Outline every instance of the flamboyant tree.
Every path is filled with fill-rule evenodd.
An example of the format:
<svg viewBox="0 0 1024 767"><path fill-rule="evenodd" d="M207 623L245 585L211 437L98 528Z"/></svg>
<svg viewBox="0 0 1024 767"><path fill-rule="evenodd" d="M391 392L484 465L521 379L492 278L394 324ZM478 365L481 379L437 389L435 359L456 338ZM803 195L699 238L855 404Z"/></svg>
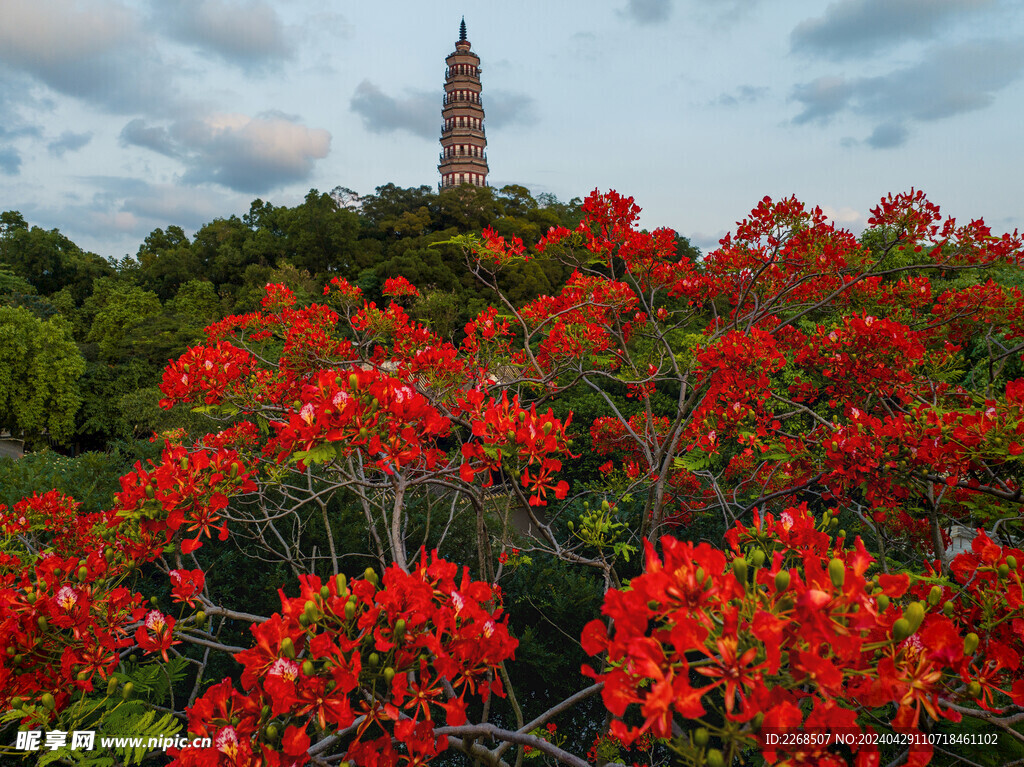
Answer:
<svg viewBox="0 0 1024 767"><path fill-rule="evenodd" d="M268 284L261 311L222 320L163 373L164 405L191 405L221 423L209 434L168 433L160 460L134 466L108 512L79 516L72 498L55 493L32 497L3 512L0 688L21 727L129 726L132 715L164 734L177 720L211 745L171 752L180 765L421 764L448 748L498 766L535 752L577 767L586 761L564 749L555 721L597 694L608 710L590 758L620 760L639 743L673 751L684 763L713 766L759 753L770 763L877 764L883 732L917 765L932 759L931 727L970 716L1019 741L1016 709L1023 704L1024 600L1012 536L1019 528L1024 379L1017 378L1024 299L1004 278L1017 269L1023 245L1016 234L995 238L980 221L960 227L917 192L883 199L860 241L793 199L763 202L704 260L677 253L675 232L639 232L634 201L613 193L590 195L576 230L553 228L537 246L574 270L562 290L518 308L510 300L479 313L456 346L410 318L404 307L419 291L403 277L385 282L388 305L380 308L344 279L330 280L322 302L301 306L287 287ZM576 693L540 712L519 701L506 664L518 645L507 626L501 584L511 552L518 562L543 555L596 574L606 589L603 611L583 630L582 647L591 656ZM278 612L266 616L227 607L198 549L231 547L286 578ZM485 230L482 237L457 237L477 278L501 297L502 273L531 255L520 241ZM338 542L340 508L359 516L377 566L354 572ZM945 533L952 521L993 525L1002 542L980 534L971 552L950 557ZM587 424L552 409L582 390L600 398L604 413ZM586 448L603 456L599 475L570 488L564 470ZM433 553L458 526L473 531L458 567ZM723 540L686 541L694 523L721 519ZM140 567L167 588L147 606L133 574ZM231 625L251 622L252 647L230 645ZM512 533L513 515L529 517L529 538ZM803 731L818 738L775 741L765 736Z"/></svg>

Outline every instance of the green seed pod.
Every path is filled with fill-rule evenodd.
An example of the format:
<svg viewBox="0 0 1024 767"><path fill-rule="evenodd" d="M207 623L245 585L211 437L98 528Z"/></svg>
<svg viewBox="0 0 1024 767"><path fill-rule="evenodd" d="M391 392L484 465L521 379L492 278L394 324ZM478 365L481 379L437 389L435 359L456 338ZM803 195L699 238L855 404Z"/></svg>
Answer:
<svg viewBox="0 0 1024 767"><path fill-rule="evenodd" d="M708 767L725 767L725 760L721 751L717 749L708 749L705 760Z"/></svg>
<svg viewBox="0 0 1024 767"><path fill-rule="evenodd" d="M389 666L383 670L383 678L386 684L390 685L395 675L395 669Z"/></svg>
<svg viewBox="0 0 1024 767"><path fill-rule="evenodd" d="M791 580L791 576L789 570L780 570L776 575L774 580L775 582L775 587L778 592L784 592L789 587Z"/></svg>
<svg viewBox="0 0 1024 767"><path fill-rule="evenodd" d="M843 587L845 580L845 565L841 559L837 558L833 558L829 563L828 567L829 577L835 588L840 589Z"/></svg>
<svg viewBox="0 0 1024 767"><path fill-rule="evenodd" d="M745 559L746 558L738 557L732 561L732 569L736 578L741 584L745 584L747 579L747 563Z"/></svg>
<svg viewBox="0 0 1024 767"><path fill-rule="evenodd" d="M302 673L306 676L313 676L315 673L315 668L313 662L308 659L302 662Z"/></svg>
<svg viewBox="0 0 1024 767"><path fill-rule="evenodd" d="M286 657L290 659L295 659L295 649L293 641L290 637L287 637L282 640L280 647L281 653Z"/></svg>
<svg viewBox="0 0 1024 767"><path fill-rule="evenodd" d="M942 587L938 585L934 585L930 591L928 598L929 605L933 606L937 606L942 596Z"/></svg>
<svg viewBox="0 0 1024 767"><path fill-rule="evenodd" d="M905 618L899 618L893 625L893 636L896 641L902 641L909 637L913 633L909 621Z"/></svg>
<svg viewBox="0 0 1024 767"><path fill-rule="evenodd" d="M693 741L695 745L702 748L706 746L709 740L709 731L705 728L701 727L694 731L693 737Z"/></svg>
<svg viewBox="0 0 1024 767"><path fill-rule="evenodd" d="M973 681L968 684L967 690L967 694L972 698L977 698L981 695L982 687L980 683L976 681Z"/></svg>
<svg viewBox="0 0 1024 767"><path fill-rule="evenodd" d="M882 613L886 611L890 603L890 598L886 595L882 594L877 597L878 612Z"/></svg>
<svg viewBox="0 0 1024 767"><path fill-rule="evenodd" d="M49 710L53 710L56 704L54 696L48 692L41 695L40 702L43 707Z"/></svg>
<svg viewBox="0 0 1024 767"><path fill-rule="evenodd" d="M969 656L973 655L979 644L980 640L979 636L976 633L972 632L967 634L964 640L964 654Z"/></svg>
<svg viewBox="0 0 1024 767"><path fill-rule="evenodd" d="M756 568L760 567L764 564L766 557L765 552L760 549L756 549L750 557L750 561Z"/></svg>
<svg viewBox="0 0 1024 767"><path fill-rule="evenodd" d="M129 700L133 694L134 688L134 684L131 682L127 682L122 689L121 695L124 700Z"/></svg>
<svg viewBox="0 0 1024 767"><path fill-rule="evenodd" d="M913 602L908 604L904 612L904 616L910 624L912 633L917 631L923 621L925 613L923 605L919 602Z"/></svg>

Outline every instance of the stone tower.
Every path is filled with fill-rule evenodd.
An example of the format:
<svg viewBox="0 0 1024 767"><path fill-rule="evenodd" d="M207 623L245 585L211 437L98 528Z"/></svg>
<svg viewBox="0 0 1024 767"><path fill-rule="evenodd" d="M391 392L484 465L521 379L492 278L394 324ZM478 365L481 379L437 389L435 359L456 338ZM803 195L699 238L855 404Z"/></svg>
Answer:
<svg viewBox="0 0 1024 767"><path fill-rule="evenodd" d="M438 169L441 175L440 188L466 183L485 187L488 168L485 149L484 112L481 101L481 88L479 58L470 48L464 18L460 25L460 33L453 52L448 55L442 113L443 121L440 141L442 148Z"/></svg>

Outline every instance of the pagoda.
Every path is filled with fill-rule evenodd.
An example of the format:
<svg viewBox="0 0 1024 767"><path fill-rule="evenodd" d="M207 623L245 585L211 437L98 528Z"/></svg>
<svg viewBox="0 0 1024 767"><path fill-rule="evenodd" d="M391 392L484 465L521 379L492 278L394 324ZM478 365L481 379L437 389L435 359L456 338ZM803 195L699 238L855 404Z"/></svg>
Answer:
<svg viewBox="0 0 1024 767"><path fill-rule="evenodd" d="M445 92L442 111L443 122L440 141L442 148L438 169L441 176L440 189L461 184L485 186L488 170L484 124L484 110L482 106L479 56L472 51L463 17L454 51L446 57Z"/></svg>

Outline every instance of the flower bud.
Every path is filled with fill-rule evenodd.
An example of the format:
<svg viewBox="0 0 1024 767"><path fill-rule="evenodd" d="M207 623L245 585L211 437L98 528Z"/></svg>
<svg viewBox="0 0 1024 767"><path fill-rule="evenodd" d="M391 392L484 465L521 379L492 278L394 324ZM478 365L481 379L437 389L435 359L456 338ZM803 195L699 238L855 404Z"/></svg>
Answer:
<svg viewBox="0 0 1024 767"><path fill-rule="evenodd" d="M313 662L308 659L302 662L302 673L306 676L313 676L315 673L315 668Z"/></svg>
<svg viewBox="0 0 1024 767"><path fill-rule="evenodd" d="M269 741L277 741L279 734L279 730L276 724L271 723L267 726L266 731L266 736Z"/></svg>
<svg viewBox="0 0 1024 767"><path fill-rule="evenodd" d="M1009 570L1017 570L1017 560L1015 556L1009 555L1006 559L1006 563L1008 566Z"/></svg>
<svg viewBox="0 0 1024 767"><path fill-rule="evenodd" d="M346 577L342 572L336 576L335 581L336 579L337 592L339 596L343 596L347 588L347 581Z"/></svg>
<svg viewBox="0 0 1024 767"><path fill-rule="evenodd" d="M364 572L364 579L372 584L372 585L377 586L378 582L378 577L373 568L368 567Z"/></svg>
<svg viewBox="0 0 1024 767"><path fill-rule="evenodd" d="M283 656L291 659L295 659L295 649L293 641L290 637L286 637L281 641L280 649Z"/></svg>
<svg viewBox="0 0 1024 767"><path fill-rule="evenodd" d="M732 569L736 578L741 584L745 584L747 579L747 563L745 559L741 557L738 557L732 561Z"/></svg>
<svg viewBox="0 0 1024 767"><path fill-rule="evenodd" d="M350 620L354 618L356 613L356 604L350 601L345 604L345 617Z"/></svg>
<svg viewBox="0 0 1024 767"><path fill-rule="evenodd" d="M981 695L982 687L980 683L976 681L973 681L968 684L967 689L967 694L972 698L977 698Z"/></svg>
<svg viewBox="0 0 1024 767"><path fill-rule="evenodd" d="M116 691L119 683L119 680L115 677L111 676L108 681L106 689L106 693L109 697Z"/></svg>
<svg viewBox="0 0 1024 767"><path fill-rule="evenodd" d="M42 695L40 699L41 705L45 708L51 710L55 709L55 701L54 697L51 693L47 692Z"/></svg>
<svg viewBox="0 0 1024 767"><path fill-rule="evenodd" d="M721 751L717 749L708 749L705 760L708 767L725 767L725 762L724 757Z"/></svg>
<svg viewBox="0 0 1024 767"><path fill-rule="evenodd" d="M403 619L398 619L395 624L394 629L394 635L396 639L400 640L404 636L406 629L406 621Z"/></svg>
<svg viewBox="0 0 1024 767"><path fill-rule="evenodd" d="M843 587L845 580L845 564L840 558L833 558L828 564L829 577L835 588L840 589Z"/></svg>
<svg viewBox="0 0 1024 767"><path fill-rule="evenodd" d="M383 678L386 684L390 685L395 675L395 669L389 666L383 670Z"/></svg>
<svg viewBox="0 0 1024 767"><path fill-rule="evenodd" d="M369 655L368 659L368 663L372 668L376 668L380 662L380 657L378 653L374 652Z"/></svg>
<svg viewBox="0 0 1024 767"><path fill-rule="evenodd" d="M789 570L780 570L776 575L774 580L776 590L781 593L788 589L791 580L791 576Z"/></svg>
<svg viewBox="0 0 1024 767"><path fill-rule="evenodd" d="M127 682L122 689L121 695L122 699L126 700L130 699L133 693L134 689L134 684L131 682Z"/></svg>
<svg viewBox="0 0 1024 767"><path fill-rule="evenodd" d="M952 618L954 611L955 607L952 601L947 600L943 605L942 610L944 614L947 618Z"/></svg>
<svg viewBox="0 0 1024 767"><path fill-rule="evenodd" d="M911 633L915 633L923 621L925 613L923 605L919 602L909 603L904 611L904 616L908 621L911 627Z"/></svg>
<svg viewBox="0 0 1024 767"><path fill-rule="evenodd" d="M896 641L902 641L909 637L913 632L910 626L910 622L905 618L899 618L893 625L893 636Z"/></svg>
<svg viewBox="0 0 1024 767"><path fill-rule="evenodd" d="M707 745L709 738L709 732L705 727L701 727L694 731L693 738L694 744L702 748Z"/></svg>
<svg viewBox="0 0 1024 767"><path fill-rule="evenodd" d="M973 655L979 644L980 640L979 636L976 633L972 632L967 634L964 640L964 654L968 656Z"/></svg>
<svg viewBox="0 0 1024 767"><path fill-rule="evenodd" d="M11 699L11 706L13 710L20 710L23 708L24 702L21 698L17 696Z"/></svg>
<svg viewBox="0 0 1024 767"><path fill-rule="evenodd" d="M330 591L329 586L325 585L320 588L320 595L322 599L328 599L330 595Z"/></svg>
<svg viewBox="0 0 1024 767"><path fill-rule="evenodd" d="M877 597L878 612L881 613L885 612L890 604L890 600L888 596L884 594L882 594Z"/></svg>
<svg viewBox="0 0 1024 767"><path fill-rule="evenodd" d="M929 605L933 606L937 606L942 596L942 587L938 585L934 585L930 591L928 598Z"/></svg>
<svg viewBox="0 0 1024 767"><path fill-rule="evenodd" d="M752 554L750 558L751 563L756 567L760 567L764 564L766 557L764 551L760 549L756 549Z"/></svg>
<svg viewBox="0 0 1024 767"><path fill-rule="evenodd" d="M353 390L358 389L359 382L358 377L355 373L351 373L349 377L349 388Z"/></svg>
<svg viewBox="0 0 1024 767"><path fill-rule="evenodd" d="M1004 563L998 566L998 576L1001 578L1006 578L1009 573L1009 568L1008 564Z"/></svg>

